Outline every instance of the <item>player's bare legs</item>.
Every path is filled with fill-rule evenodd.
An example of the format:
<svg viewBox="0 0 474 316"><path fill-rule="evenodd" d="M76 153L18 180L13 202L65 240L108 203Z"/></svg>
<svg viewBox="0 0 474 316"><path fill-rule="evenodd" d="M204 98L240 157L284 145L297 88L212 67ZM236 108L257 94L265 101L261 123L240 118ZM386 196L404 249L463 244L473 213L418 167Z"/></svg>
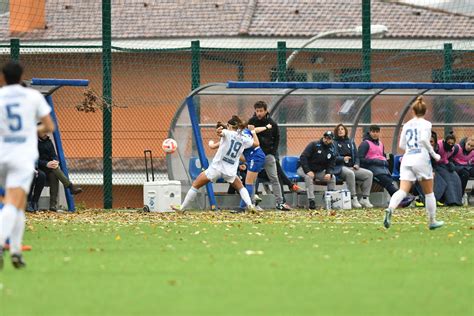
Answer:
<svg viewBox="0 0 474 316"><path fill-rule="evenodd" d="M389 206L385 211L385 216L384 221L383 223L385 228L389 228L391 225L391 218L394 210L400 203L408 194L408 192L410 192L412 185L412 181L402 180L400 182L400 189L392 195L391 199L390 200Z"/></svg>
<svg viewBox="0 0 474 316"><path fill-rule="evenodd" d="M7 238L10 238L10 251L13 264L15 268L21 268L26 266L22 258L21 251L21 245L23 237L25 225L25 220L24 209L26 205L26 193L22 188L19 187L15 188L7 188L2 212L0 215L0 245L4 245ZM0 269L3 268L3 250L0 246Z"/></svg>
<svg viewBox="0 0 474 316"><path fill-rule="evenodd" d="M442 227L444 223L443 221L436 221L436 199L433 192L433 179L421 180L420 184L425 195L425 206L427 214L428 220L429 229L432 230Z"/></svg>
<svg viewBox="0 0 474 316"><path fill-rule="evenodd" d="M177 212L181 212L182 213L196 197L199 189L205 185L210 182L205 173L206 172L201 172L197 178L195 180L192 185L192 186L187 193L182 205L171 205L171 208Z"/></svg>

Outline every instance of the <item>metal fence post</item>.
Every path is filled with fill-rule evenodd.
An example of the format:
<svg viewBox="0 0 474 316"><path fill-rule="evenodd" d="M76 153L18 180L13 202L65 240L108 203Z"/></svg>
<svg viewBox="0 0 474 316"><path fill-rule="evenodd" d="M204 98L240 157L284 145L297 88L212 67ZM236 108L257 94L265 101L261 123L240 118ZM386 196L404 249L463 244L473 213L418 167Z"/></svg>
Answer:
<svg viewBox="0 0 474 316"><path fill-rule="evenodd" d="M453 78L452 74L453 72L452 68L453 56L453 48L451 43L444 43L444 55L443 78L443 82L452 82ZM445 108L444 113L445 111L444 119L445 117L445 123L453 123L454 113L453 114L454 109L452 99L449 97L445 97ZM447 135L453 128L453 126L445 125L444 130L444 135Z"/></svg>
<svg viewBox="0 0 474 316"><path fill-rule="evenodd" d="M285 41L279 41L277 44L277 61L278 81L282 82L287 81L286 55L287 49ZM279 151L282 155L286 155L287 151L287 128L284 126L280 126L280 142ZM279 122L285 124L287 121L287 115L286 111L281 111L279 118Z"/></svg>
<svg viewBox="0 0 474 316"><path fill-rule="evenodd" d="M367 82L371 82L371 0L363 0L362 3L362 67L362 81ZM366 108L362 116L362 123L371 123L371 105L369 104ZM364 132L369 129L368 128L364 128Z"/></svg>
<svg viewBox="0 0 474 316"><path fill-rule="evenodd" d="M20 40L18 39L13 39L13 37L10 41L10 55L11 59L15 61L19 61L20 55Z"/></svg>
<svg viewBox="0 0 474 316"><path fill-rule="evenodd" d="M103 112L103 200L105 209L111 209L113 204L112 179L112 106L112 76L111 31L111 0L102 0L102 55L103 77L103 96L104 100L109 106L104 107Z"/></svg>

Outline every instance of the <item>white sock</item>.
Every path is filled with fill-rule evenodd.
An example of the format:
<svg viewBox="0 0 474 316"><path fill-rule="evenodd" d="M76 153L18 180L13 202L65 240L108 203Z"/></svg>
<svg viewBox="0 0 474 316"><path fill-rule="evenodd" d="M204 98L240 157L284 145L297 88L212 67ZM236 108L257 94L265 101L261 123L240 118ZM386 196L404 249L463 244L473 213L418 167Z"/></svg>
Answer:
<svg viewBox="0 0 474 316"><path fill-rule="evenodd" d="M244 187L242 187L239 191L240 196L247 206L252 205L251 199L249 194L246 188Z"/></svg>
<svg viewBox="0 0 474 316"><path fill-rule="evenodd" d="M181 209L182 210L186 209L192 201L196 198L198 191L198 189L191 187L187 193L185 198L182 204Z"/></svg>
<svg viewBox="0 0 474 316"><path fill-rule="evenodd" d="M425 207L427 212L428 218L430 224L434 223L436 220L436 199L434 194L433 192L429 194L426 194L425 197Z"/></svg>
<svg viewBox="0 0 474 316"><path fill-rule="evenodd" d="M0 246L3 246L8 238L11 237L11 234L15 225L16 220L18 211L16 207L15 207L11 204L5 204L2 211L0 214Z"/></svg>
<svg viewBox="0 0 474 316"><path fill-rule="evenodd" d="M390 200L389 207L392 210L394 210L407 195L407 193L406 192L402 190L399 190L393 194Z"/></svg>
<svg viewBox="0 0 474 316"><path fill-rule="evenodd" d="M15 223L15 225L12 232L10 236L10 253L13 254L21 254L21 250L23 237L25 228L25 223L26 219L25 215L23 211L18 211Z"/></svg>

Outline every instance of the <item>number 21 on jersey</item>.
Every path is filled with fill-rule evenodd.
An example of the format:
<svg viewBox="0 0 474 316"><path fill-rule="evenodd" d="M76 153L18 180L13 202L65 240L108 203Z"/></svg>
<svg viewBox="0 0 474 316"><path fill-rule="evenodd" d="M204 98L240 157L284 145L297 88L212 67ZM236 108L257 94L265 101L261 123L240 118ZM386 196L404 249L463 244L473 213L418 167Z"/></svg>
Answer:
<svg viewBox="0 0 474 316"><path fill-rule="evenodd" d="M419 147L418 144L418 129L414 128L415 129L407 129L406 132L405 137L406 135L406 142L408 149L416 149Z"/></svg>

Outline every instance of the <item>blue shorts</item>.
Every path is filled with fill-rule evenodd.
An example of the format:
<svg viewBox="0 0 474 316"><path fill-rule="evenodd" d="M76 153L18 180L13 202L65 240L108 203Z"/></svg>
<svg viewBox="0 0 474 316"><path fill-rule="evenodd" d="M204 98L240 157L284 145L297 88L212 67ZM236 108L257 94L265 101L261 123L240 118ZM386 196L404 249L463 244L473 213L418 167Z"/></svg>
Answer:
<svg viewBox="0 0 474 316"><path fill-rule="evenodd" d="M248 171L250 171L258 173L264 169L265 157L265 155L263 151L259 148L257 149L259 150L255 150L250 154L249 159L247 162L247 167Z"/></svg>

